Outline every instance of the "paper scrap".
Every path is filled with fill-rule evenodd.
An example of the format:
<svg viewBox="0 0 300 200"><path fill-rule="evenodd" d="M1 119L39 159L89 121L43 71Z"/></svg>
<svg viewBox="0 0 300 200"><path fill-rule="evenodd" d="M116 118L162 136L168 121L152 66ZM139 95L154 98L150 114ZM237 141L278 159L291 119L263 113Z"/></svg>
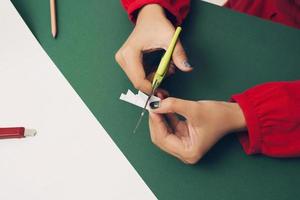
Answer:
<svg viewBox="0 0 300 200"><path fill-rule="evenodd" d="M130 90L128 89L127 93L125 94L122 93L120 96L120 100L122 100L124 101L132 104L142 108L145 106L147 99L149 96L144 93L140 91L139 90L137 94L135 94ZM160 101L161 100L160 98L153 95L152 95L149 101L147 106L146 107L147 110L151 109L150 108L149 104L152 102L156 101Z"/></svg>

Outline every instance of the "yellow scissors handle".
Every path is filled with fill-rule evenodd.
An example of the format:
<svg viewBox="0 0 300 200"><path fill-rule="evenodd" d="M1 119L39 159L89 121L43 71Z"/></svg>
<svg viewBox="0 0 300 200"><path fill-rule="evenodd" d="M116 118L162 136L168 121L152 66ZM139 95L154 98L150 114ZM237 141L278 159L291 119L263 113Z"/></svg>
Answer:
<svg viewBox="0 0 300 200"><path fill-rule="evenodd" d="M167 50L161 60L159 64L158 68L156 72L153 80L152 85L153 90L155 90L159 86L168 70L169 64L179 36L182 29L181 27L177 27L170 44Z"/></svg>
<svg viewBox="0 0 300 200"><path fill-rule="evenodd" d="M159 86L168 70L169 63L170 61L177 42L180 33L182 29L181 27L177 27L177 28L172 39L170 44L167 50L161 60L157 70L154 76L154 78L152 84L152 91L147 100L144 107L142 112L140 116L133 132L134 133L136 132L141 122L146 110L146 108L150 99L154 92L158 87Z"/></svg>

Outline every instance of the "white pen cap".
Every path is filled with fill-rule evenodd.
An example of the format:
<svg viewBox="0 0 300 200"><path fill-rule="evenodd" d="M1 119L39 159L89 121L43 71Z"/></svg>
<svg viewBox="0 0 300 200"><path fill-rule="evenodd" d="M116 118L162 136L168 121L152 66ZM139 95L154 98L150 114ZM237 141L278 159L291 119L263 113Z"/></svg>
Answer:
<svg viewBox="0 0 300 200"><path fill-rule="evenodd" d="M34 129L29 129L25 128L24 135L24 137L35 136L37 133L38 132Z"/></svg>

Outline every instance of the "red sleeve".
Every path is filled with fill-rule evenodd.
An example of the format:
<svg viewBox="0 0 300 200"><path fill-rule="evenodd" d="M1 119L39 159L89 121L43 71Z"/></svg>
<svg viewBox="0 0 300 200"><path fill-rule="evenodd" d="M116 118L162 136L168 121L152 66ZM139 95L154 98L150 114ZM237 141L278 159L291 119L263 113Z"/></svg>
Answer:
<svg viewBox="0 0 300 200"><path fill-rule="evenodd" d="M187 15L189 10L190 2L190 0L121 0L122 4L124 8L127 12L131 21L135 22L136 18L136 11L143 7L144 5L151 4L159 4L171 14L176 18L176 24L181 24L183 20Z"/></svg>
<svg viewBox="0 0 300 200"><path fill-rule="evenodd" d="M228 0L224 6L234 10L252 15L275 22L300 29L300 0Z"/></svg>
<svg viewBox="0 0 300 200"><path fill-rule="evenodd" d="M240 94L235 95L231 98L238 103L243 111L246 121L248 129L248 132L239 134L239 140L247 154L261 153L269 156L278 157L295 157L300 156L300 81L295 81L293 82L276 82L263 84L250 89Z"/></svg>

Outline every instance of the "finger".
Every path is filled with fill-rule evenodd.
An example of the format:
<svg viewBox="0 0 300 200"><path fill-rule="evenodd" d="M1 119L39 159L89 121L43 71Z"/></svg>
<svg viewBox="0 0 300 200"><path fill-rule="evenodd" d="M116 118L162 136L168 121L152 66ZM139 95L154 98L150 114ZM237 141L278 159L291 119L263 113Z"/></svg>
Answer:
<svg viewBox="0 0 300 200"><path fill-rule="evenodd" d="M189 110L192 105L192 101L189 101L176 98L169 97L160 101L150 102L151 112L163 114L170 113L177 113L187 118Z"/></svg>
<svg viewBox="0 0 300 200"><path fill-rule="evenodd" d="M177 115L173 113L169 113L167 114L166 115L167 119L171 127L174 131L175 132L176 132L177 126L178 125L180 121L177 116Z"/></svg>
<svg viewBox="0 0 300 200"><path fill-rule="evenodd" d="M156 72L152 72L147 75L147 81L148 79L151 83L154 77L155 73Z"/></svg>
<svg viewBox="0 0 300 200"><path fill-rule="evenodd" d="M157 114L153 113L150 113L149 118L150 135L151 137L152 142L161 149L174 156L175 156L180 159L183 151L183 144L179 138L175 135L169 132L166 124L164 120L162 115Z"/></svg>
<svg viewBox="0 0 300 200"><path fill-rule="evenodd" d="M188 72L193 70L191 69L193 69L189 63L184 49L180 41L178 41L176 45L173 53L172 58L174 62L177 67L178 68L182 71Z"/></svg>
<svg viewBox="0 0 300 200"><path fill-rule="evenodd" d="M157 90L156 88L155 95L161 99L165 99L165 98L169 97L169 95L168 91L165 90L161 88L158 88Z"/></svg>
<svg viewBox="0 0 300 200"><path fill-rule="evenodd" d="M133 84L135 88L142 91L147 93L151 93L151 84L149 80L147 80L145 72L142 63L142 56L140 51L133 49L129 49L125 48L125 50L123 49L119 50L115 56L116 60L128 77Z"/></svg>
<svg viewBox="0 0 300 200"><path fill-rule="evenodd" d="M172 113L168 113L170 114L166 114L166 117L170 126L170 127L173 131L173 133L181 139L182 137L186 137L190 134L189 133L187 129L187 125L185 121L181 121L176 114Z"/></svg>
<svg viewBox="0 0 300 200"><path fill-rule="evenodd" d="M176 67L175 64L171 63L170 62L167 74L167 76L173 75L176 71Z"/></svg>

